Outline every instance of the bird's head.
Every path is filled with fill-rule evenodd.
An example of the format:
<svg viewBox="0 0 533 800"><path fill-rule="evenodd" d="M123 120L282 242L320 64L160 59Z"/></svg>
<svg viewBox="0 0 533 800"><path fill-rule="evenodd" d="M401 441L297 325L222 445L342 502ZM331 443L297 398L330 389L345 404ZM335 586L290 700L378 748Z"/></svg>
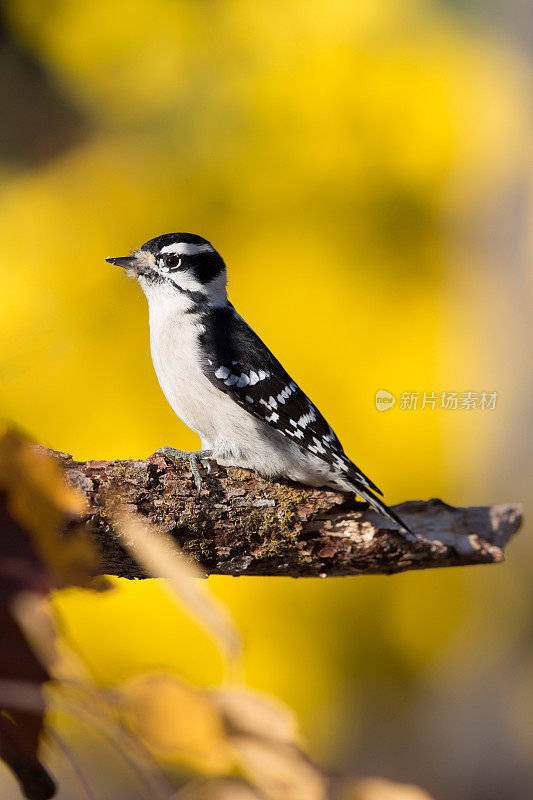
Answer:
<svg viewBox="0 0 533 800"><path fill-rule="evenodd" d="M124 268L129 275L137 278L148 299L161 289L167 294L173 291L179 294L188 296L194 303L206 303L210 305L222 305L227 301L226 286L227 281L225 264L221 256L207 240L200 236L188 233L171 233L158 236L148 241L127 257L107 258L106 261Z"/></svg>

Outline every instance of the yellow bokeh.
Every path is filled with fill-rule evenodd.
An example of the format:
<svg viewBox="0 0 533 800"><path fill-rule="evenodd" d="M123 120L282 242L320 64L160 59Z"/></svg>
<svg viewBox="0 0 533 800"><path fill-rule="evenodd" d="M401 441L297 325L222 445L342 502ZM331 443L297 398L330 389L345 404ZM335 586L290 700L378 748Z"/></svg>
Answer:
<svg viewBox="0 0 533 800"><path fill-rule="evenodd" d="M144 457L162 445L196 448L197 438L174 416L157 385L149 354L147 312L139 287L104 261L168 230L192 231L211 239L228 263L230 298L329 419L351 457L385 490L388 502L441 495L449 503L471 505L529 499L531 471L526 416L532 381L529 363L531 299L531 128L527 110L533 74L527 58L511 42L432 0L378 0L372 3L235 0L208 3L185 0L10 1L5 5L10 32L38 60L50 81L87 122L83 140L54 158L26 170L7 163L0 210L2 281L0 411L44 444L84 458ZM459 720L466 686L480 670L488 677L526 645L532 597L525 564L531 565L531 548L523 533L506 566L378 578L311 580L211 578L210 586L229 606L245 636L247 682L281 697L298 712L312 751L336 767L351 764L371 728L374 742L387 709L403 718L406 732L421 736L412 717L431 685ZM68 641L83 656L97 682L110 686L144 670L168 670L199 686L219 682L223 668L212 643L172 606L156 581L117 581L114 592L96 596L78 589L58 593L54 600ZM410 392L498 391L495 411L401 410L400 394ZM396 394L396 408L382 414L373 399L380 388Z"/></svg>

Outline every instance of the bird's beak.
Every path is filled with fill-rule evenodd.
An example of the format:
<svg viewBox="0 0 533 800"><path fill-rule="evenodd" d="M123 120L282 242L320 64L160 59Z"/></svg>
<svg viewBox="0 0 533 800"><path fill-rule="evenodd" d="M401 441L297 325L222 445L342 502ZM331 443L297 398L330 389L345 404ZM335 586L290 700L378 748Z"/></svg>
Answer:
<svg viewBox="0 0 533 800"><path fill-rule="evenodd" d="M105 259L107 262L126 269L132 269L136 267L137 261L135 256L128 256L126 257L121 257L113 258L109 257Z"/></svg>

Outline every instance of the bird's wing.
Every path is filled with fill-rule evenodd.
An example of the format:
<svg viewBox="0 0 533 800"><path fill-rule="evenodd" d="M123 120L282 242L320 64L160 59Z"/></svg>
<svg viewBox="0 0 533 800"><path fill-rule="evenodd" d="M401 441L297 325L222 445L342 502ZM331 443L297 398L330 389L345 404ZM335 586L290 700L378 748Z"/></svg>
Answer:
<svg viewBox="0 0 533 800"><path fill-rule="evenodd" d="M258 336L231 307L216 310L201 337L205 353L210 355L204 361L203 371L212 383L250 413L270 425L281 434L337 469L351 479L382 494L378 487L360 471L346 455L338 438L318 409L298 386Z"/></svg>

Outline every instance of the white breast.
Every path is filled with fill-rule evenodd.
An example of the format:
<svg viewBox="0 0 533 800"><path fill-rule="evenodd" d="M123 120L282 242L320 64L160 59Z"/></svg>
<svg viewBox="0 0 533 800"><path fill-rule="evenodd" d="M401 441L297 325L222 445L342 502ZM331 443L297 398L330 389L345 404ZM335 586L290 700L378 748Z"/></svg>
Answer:
<svg viewBox="0 0 533 800"><path fill-rule="evenodd" d="M213 394L215 390L203 374L201 367L198 336L202 329L197 315L188 312L192 307L192 303L187 297L164 285L157 285L146 292L149 301L151 355L158 380L167 400L177 415L203 439L207 439L210 425L209 403L213 403Z"/></svg>
<svg viewBox="0 0 533 800"><path fill-rule="evenodd" d="M255 417L211 383L202 371L202 355L197 338L202 331L201 316L193 312L193 303L189 298L164 284L150 285L145 290L149 302L151 354L155 370L162 389L170 405L183 422L200 435L203 449L212 449L218 463L250 468L267 477L284 475L298 481L319 485L327 484L329 468L312 454L303 452L297 445L264 422Z"/></svg>
<svg viewBox="0 0 533 800"><path fill-rule="evenodd" d="M202 355L197 338L203 330L200 315L191 312L193 308L192 301L186 296L164 285L150 286L146 292L149 304L150 322L150 341L153 364L161 387L170 405L183 422L200 435L203 449L214 449L220 456L220 460L243 465L243 452L258 435L258 428L261 423L210 382L202 370Z"/></svg>

